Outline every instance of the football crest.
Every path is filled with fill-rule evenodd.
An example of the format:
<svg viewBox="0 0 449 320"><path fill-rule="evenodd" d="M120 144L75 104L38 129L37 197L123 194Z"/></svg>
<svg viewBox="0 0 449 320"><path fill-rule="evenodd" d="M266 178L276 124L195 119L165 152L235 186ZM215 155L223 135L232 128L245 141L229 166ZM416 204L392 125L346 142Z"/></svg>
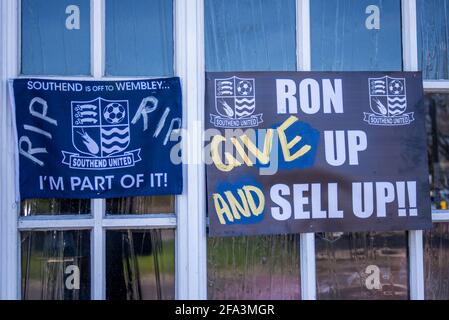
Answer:
<svg viewBox="0 0 449 320"><path fill-rule="evenodd" d="M98 98L90 101L71 101L71 108L72 136L72 143L74 148L78 153L63 152L64 156L63 163L70 165L72 168L83 169L102 168L106 169L128 167L140 160L139 153L140 150L125 152L130 143L129 106L127 100L107 100L102 98Z"/></svg>
<svg viewBox="0 0 449 320"><path fill-rule="evenodd" d="M387 76L377 78L369 78L369 96L370 108L373 113L364 113L364 121L365 121L372 125L392 126L399 125L406 125L414 120L413 113L405 113L407 106L406 83L405 78L395 78Z"/></svg>
<svg viewBox="0 0 449 320"><path fill-rule="evenodd" d="M229 128L254 127L262 122L262 114L257 115L253 115L256 107L255 94L255 79L245 78L240 78L236 76L224 79L215 79L215 108L218 115L211 115L211 121L216 127Z"/></svg>

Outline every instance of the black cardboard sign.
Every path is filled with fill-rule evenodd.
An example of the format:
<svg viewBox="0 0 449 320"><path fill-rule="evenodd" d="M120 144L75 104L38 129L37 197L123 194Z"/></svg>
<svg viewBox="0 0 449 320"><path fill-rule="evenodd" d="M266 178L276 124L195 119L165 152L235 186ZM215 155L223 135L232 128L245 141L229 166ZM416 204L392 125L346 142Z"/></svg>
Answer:
<svg viewBox="0 0 449 320"><path fill-rule="evenodd" d="M431 215L424 108L420 103L423 96L421 72L237 72L233 73L206 73L206 148L207 202L209 221L209 235L214 236L228 236L309 232L413 230L431 228Z"/></svg>

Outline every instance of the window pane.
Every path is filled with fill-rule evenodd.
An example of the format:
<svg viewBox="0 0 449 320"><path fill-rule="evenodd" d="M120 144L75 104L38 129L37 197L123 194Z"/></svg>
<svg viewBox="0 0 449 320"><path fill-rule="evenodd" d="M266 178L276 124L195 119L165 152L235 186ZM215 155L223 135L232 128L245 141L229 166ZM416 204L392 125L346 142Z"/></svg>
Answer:
<svg viewBox="0 0 449 320"><path fill-rule="evenodd" d="M106 0L106 74L110 76L173 76L173 2L169 0L133 0L129 1L117 0ZM175 196L164 196L160 197L141 197L108 199L106 211L109 214L140 214L173 213Z"/></svg>
<svg viewBox="0 0 449 320"><path fill-rule="evenodd" d="M21 232L21 260L22 298L29 300L83 300L90 299L90 231L42 231L37 232Z"/></svg>
<svg viewBox="0 0 449 320"><path fill-rule="evenodd" d="M428 114L426 122L428 135L429 161L429 169L430 173L432 209L448 209L449 195L449 94L426 94L424 100L424 106L427 110Z"/></svg>
<svg viewBox="0 0 449 320"><path fill-rule="evenodd" d="M235 300L252 299L300 299L299 235L280 235L278 236L242 237L224 238L209 238L208 243L208 299L231 299Z"/></svg>
<svg viewBox="0 0 449 320"><path fill-rule="evenodd" d="M173 4L171 0L106 0L106 74L117 76L168 76L173 74Z"/></svg>
<svg viewBox="0 0 449 320"><path fill-rule="evenodd" d="M175 265L174 261L175 251L175 234L174 230L134 230L107 231L106 236L106 282L107 299L114 300L133 300L174 299L175 295Z"/></svg>
<svg viewBox="0 0 449 320"><path fill-rule="evenodd" d="M296 66L295 9L295 0L281 1L239 0L205 0L205 34L206 56L206 71L238 71L295 70Z"/></svg>
<svg viewBox="0 0 449 320"><path fill-rule="evenodd" d="M425 267L425 298L435 300L449 300L449 223L435 223L433 229L424 232L424 245L425 255L424 259Z"/></svg>
<svg viewBox="0 0 449 320"><path fill-rule="evenodd" d="M22 74L29 75L90 75L90 0L22 0Z"/></svg>
<svg viewBox="0 0 449 320"><path fill-rule="evenodd" d="M407 237L405 232L372 233L322 233L316 234L317 295L319 299L408 299L408 276Z"/></svg>
<svg viewBox="0 0 449 320"><path fill-rule="evenodd" d="M21 208L20 215L23 216L46 215L69 215L86 214L90 214L91 210L90 205L90 200L82 199L66 199L31 199L27 200L21 201Z"/></svg>
<svg viewBox="0 0 449 320"><path fill-rule="evenodd" d="M418 55L420 70L423 70L423 79L449 79L449 69L448 65L449 61L448 45L449 39L449 23L448 19L449 9L449 4L447 0L417 0L417 22L418 44Z"/></svg>
<svg viewBox="0 0 449 320"><path fill-rule="evenodd" d="M108 199L106 207L106 213L114 215L123 214L164 214L175 213L175 197L171 196L150 196L146 197L120 198L112 199Z"/></svg>
<svg viewBox="0 0 449 320"><path fill-rule="evenodd" d="M22 74L29 75L64 75L69 76L90 74L90 0L22 0L22 60ZM21 215L26 216L44 214L82 214L90 212L90 201L86 200L52 199L33 199L21 202Z"/></svg>
<svg viewBox="0 0 449 320"><path fill-rule="evenodd" d="M310 2L311 16L311 44L312 70L330 71L400 71L402 67L401 32L401 15L400 0L314 0Z"/></svg>

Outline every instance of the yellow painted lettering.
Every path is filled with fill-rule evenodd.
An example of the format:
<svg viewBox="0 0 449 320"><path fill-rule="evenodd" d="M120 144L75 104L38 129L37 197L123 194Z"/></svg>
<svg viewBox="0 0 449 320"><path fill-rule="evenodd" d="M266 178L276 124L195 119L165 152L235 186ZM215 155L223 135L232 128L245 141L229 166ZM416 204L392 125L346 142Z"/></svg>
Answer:
<svg viewBox="0 0 449 320"><path fill-rule="evenodd" d="M224 218L225 215L229 222L234 222L233 216L228 205L221 195L217 193L214 193L213 196L214 204L216 213L218 217L220 224L226 224L226 222Z"/></svg>
<svg viewBox="0 0 449 320"><path fill-rule="evenodd" d="M263 193L261 189L255 186L244 186L243 189L245 192L246 197L250 208L253 215L257 216L261 214L264 210L265 206L265 198ZM257 197L259 201L259 203L257 206L253 197L252 193L254 193Z"/></svg>
<svg viewBox="0 0 449 320"><path fill-rule="evenodd" d="M215 165L220 171L227 172L231 171L234 167L242 165L241 164L241 163L230 154L227 152L225 152L225 158L228 164L223 163L220 156L219 151L219 144L226 141L224 137L220 135L217 135L213 137L211 144L211 156L213 161Z"/></svg>
<svg viewBox="0 0 449 320"><path fill-rule="evenodd" d="M263 151L257 148L257 146L252 142L250 138L246 135L245 134L241 136L241 140L251 153L255 155L260 162L260 163L265 164L264 165L269 163L270 159L270 154L272 147L272 142L274 130L272 129L268 129L265 138L264 142Z"/></svg>
<svg viewBox="0 0 449 320"><path fill-rule="evenodd" d="M241 219L241 213L244 217L248 217L247 218L251 216L251 214L245 194L242 189L238 189L237 192L240 198L240 201L236 199L236 198L232 192L230 191L225 192L225 194L231 208L234 218L234 219L238 220Z"/></svg>
<svg viewBox="0 0 449 320"><path fill-rule="evenodd" d="M287 138L285 131L294 123L299 119L294 116L290 116L278 129L279 139L285 161L289 162L293 161L302 156L311 150L311 146L307 144L300 148L297 152L292 155L290 151L296 144L300 142L302 138L301 136L297 136L288 143Z"/></svg>

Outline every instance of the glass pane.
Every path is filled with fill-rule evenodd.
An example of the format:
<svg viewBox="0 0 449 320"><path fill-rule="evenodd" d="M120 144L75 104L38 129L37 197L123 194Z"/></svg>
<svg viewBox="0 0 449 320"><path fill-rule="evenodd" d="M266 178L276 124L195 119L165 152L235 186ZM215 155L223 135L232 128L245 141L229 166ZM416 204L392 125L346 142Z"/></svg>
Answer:
<svg viewBox="0 0 449 320"><path fill-rule="evenodd" d="M417 22L418 44L418 57L420 70L423 70L423 79L449 79L449 55L448 51L449 41L449 23L448 19L449 9L449 4L447 0L417 0Z"/></svg>
<svg viewBox="0 0 449 320"><path fill-rule="evenodd" d="M108 199L106 203L106 213L114 215L121 214L158 214L162 213L164 214L175 213L175 196L148 196L146 197L120 198L112 199Z"/></svg>
<svg viewBox="0 0 449 320"><path fill-rule="evenodd" d="M20 215L23 216L46 215L69 215L86 214L90 214L91 210L90 205L90 200L84 199L30 199L28 200L21 201L21 208Z"/></svg>
<svg viewBox="0 0 449 320"><path fill-rule="evenodd" d="M90 299L90 232L86 230L84 231L55 231L21 232L21 266L22 298L28 300L83 300Z"/></svg>
<svg viewBox="0 0 449 320"><path fill-rule="evenodd" d="M173 74L173 4L171 0L106 0L106 74L117 76L168 76Z"/></svg>
<svg viewBox="0 0 449 320"><path fill-rule="evenodd" d="M448 209L449 197L449 94L426 94L424 100L424 106L427 110L428 114L426 122L428 135L429 167L430 174L432 209Z"/></svg>
<svg viewBox="0 0 449 320"><path fill-rule="evenodd" d="M254 299L300 299L299 235L280 235L278 236L242 237L224 238L209 238L208 243L208 299L231 299L235 300Z"/></svg>
<svg viewBox="0 0 449 320"><path fill-rule="evenodd" d="M90 0L22 0L22 61L22 74L29 75L90 75Z"/></svg>
<svg viewBox="0 0 449 320"><path fill-rule="evenodd" d="M317 295L318 299L348 299L352 300L361 299L408 299L408 269L407 246L407 234L403 232L395 232L375 233L322 233L316 234Z"/></svg>
<svg viewBox="0 0 449 320"><path fill-rule="evenodd" d="M424 246L425 254L424 258L425 268L425 298L435 300L449 300L449 223L437 223L432 230L424 231Z"/></svg>
<svg viewBox="0 0 449 320"><path fill-rule="evenodd" d="M131 230L107 231L106 236L106 291L107 299L114 300L150 300L161 299L166 300L175 298L175 230L158 230Z"/></svg>
<svg viewBox="0 0 449 320"><path fill-rule="evenodd" d="M22 0L22 31L22 74L29 75L90 75L90 0ZM21 216L48 214L52 215L63 214L85 214L90 213L90 200L48 199L33 199L21 202Z"/></svg>
<svg viewBox="0 0 449 320"><path fill-rule="evenodd" d="M115 0L106 0L106 74L113 76L168 76L173 75L173 2L165 0L133 0L129 1ZM106 209L107 214L141 214L174 213L175 196L164 196L143 197L108 199Z"/></svg>
<svg viewBox="0 0 449 320"><path fill-rule="evenodd" d="M311 16L311 46L312 70L323 71L398 71L402 70L401 15L400 0L314 0L310 2Z"/></svg>
<svg viewBox="0 0 449 320"><path fill-rule="evenodd" d="M296 70L295 0L273 1L249 0L205 0L205 25L206 71L237 71Z"/></svg>

